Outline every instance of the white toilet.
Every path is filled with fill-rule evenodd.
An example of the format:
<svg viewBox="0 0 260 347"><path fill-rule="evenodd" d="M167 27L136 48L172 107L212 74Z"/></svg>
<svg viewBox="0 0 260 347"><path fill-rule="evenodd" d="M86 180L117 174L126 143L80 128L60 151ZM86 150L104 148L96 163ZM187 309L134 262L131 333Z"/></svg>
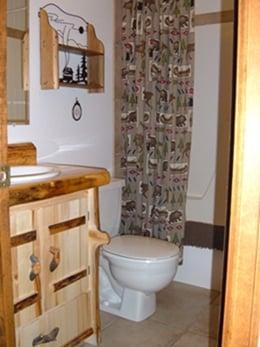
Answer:
<svg viewBox="0 0 260 347"><path fill-rule="evenodd" d="M173 279L177 271L179 256L179 249L176 245L163 241L146 237L129 235L119 236L118 233L121 215L121 194L124 181L120 179L112 179L110 184L100 188L100 209L101 229L109 232L112 238L110 244L102 248L100 263L100 309L107 312L135 321L141 321L152 315L156 309L156 297L155 293L168 285Z"/></svg>

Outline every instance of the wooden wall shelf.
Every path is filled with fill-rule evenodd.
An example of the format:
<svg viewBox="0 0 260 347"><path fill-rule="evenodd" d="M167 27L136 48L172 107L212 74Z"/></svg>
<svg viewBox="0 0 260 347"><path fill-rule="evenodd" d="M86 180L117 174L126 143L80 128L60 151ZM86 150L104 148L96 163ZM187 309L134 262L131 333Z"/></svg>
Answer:
<svg viewBox="0 0 260 347"><path fill-rule="evenodd" d="M69 46L61 44L59 44L58 47L60 51L66 52L70 52L74 54L85 55L88 57L91 56L102 56L103 54L103 53L96 51L88 49L86 49L78 47Z"/></svg>
<svg viewBox="0 0 260 347"><path fill-rule="evenodd" d="M95 83L87 84L81 84L74 82L66 82L60 81L59 84L59 86L63 87L74 88L86 89L90 90L94 90L103 89L103 86L99 84L93 84Z"/></svg>
<svg viewBox="0 0 260 347"><path fill-rule="evenodd" d="M79 47L66 45L59 43L58 34L54 28L50 25L47 12L43 9L40 9L39 15L40 19L40 44L41 66L41 89L57 89L61 87L80 88L88 90L90 92L104 92L104 45L96 36L95 30L92 24L88 23L87 28L87 49ZM63 81L60 75L60 69L59 52L72 53L70 54L85 56L87 57L87 72L88 74L86 83L78 83L77 81L73 80L66 82Z"/></svg>

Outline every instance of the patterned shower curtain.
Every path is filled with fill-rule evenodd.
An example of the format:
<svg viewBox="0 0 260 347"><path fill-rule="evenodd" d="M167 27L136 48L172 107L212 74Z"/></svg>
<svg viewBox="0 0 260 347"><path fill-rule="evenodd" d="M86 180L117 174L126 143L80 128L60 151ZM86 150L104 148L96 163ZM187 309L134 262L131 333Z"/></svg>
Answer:
<svg viewBox="0 0 260 347"><path fill-rule="evenodd" d="M193 14L193 0L123 0L122 36L122 48L123 52L122 81L121 141L122 151L121 166L126 182L123 195L122 215L120 233L148 236L170 241L182 247L184 235L186 198L191 144L192 111L193 107L193 71L194 49Z"/></svg>

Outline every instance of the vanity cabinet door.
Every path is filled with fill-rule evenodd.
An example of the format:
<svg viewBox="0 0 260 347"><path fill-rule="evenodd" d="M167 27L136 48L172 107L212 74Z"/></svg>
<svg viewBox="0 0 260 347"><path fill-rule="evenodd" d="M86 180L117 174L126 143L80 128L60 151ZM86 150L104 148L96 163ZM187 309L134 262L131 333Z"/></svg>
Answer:
<svg viewBox="0 0 260 347"><path fill-rule="evenodd" d="M82 293L88 293L89 289L89 277L90 271L89 266L88 243L88 216L87 193L85 192L77 196L52 199L52 204L42 207L37 210L37 221L40 232L40 241L43 266L42 277L43 275L44 310L47 311L56 306L72 300Z"/></svg>
<svg viewBox="0 0 260 347"><path fill-rule="evenodd" d="M93 332L93 330L90 326L90 319L87 313L90 303L88 294L83 294L69 302L49 311L46 314L32 322L31 324L20 329L17 338L16 347L22 347L41 346L45 345L49 347L70 347L78 345L83 340L90 336Z"/></svg>
<svg viewBox="0 0 260 347"><path fill-rule="evenodd" d="M12 265L15 319L16 325L16 347L26 347L44 345L56 347L67 346L75 346L92 335L98 338L100 329L99 322L97 292L96 251L99 245L107 242L107 236L97 230L95 220L97 212L94 196L94 191L90 189L89 191L83 191L50 199L13 207L10 210L12 257Z"/></svg>
<svg viewBox="0 0 260 347"><path fill-rule="evenodd" d="M35 227L35 220L33 210L29 208L27 209L13 208L10 212L11 245L13 288L14 301L15 323L16 327L26 324L38 316L42 314L41 301L41 265L39 259L39 247L37 235L37 231Z"/></svg>

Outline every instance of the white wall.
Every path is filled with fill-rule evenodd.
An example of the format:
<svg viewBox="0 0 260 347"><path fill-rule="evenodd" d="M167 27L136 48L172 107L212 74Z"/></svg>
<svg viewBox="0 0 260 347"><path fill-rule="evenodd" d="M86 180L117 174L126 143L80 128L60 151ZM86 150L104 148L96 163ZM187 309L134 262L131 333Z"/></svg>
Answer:
<svg viewBox="0 0 260 347"><path fill-rule="evenodd" d="M220 24L196 27L195 80L195 91L194 118L192 139L191 168L189 180L187 211L187 218L190 220L200 221L224 225L225 222L223 214L218 221L214 220L215 214L215 197L216 185L217 157L223 161L223 184L225 184L226 175L225 164L227 160L228 151L222 152L222 155L218 155L220 141L227 137L227 128L220 129L220 117L225 117L227 122L231 119L232 65L232 36L233 27L232 23ZM225 96L220 99L224 87L226 90ZM224 65L223 59L224 51L226 60ZM223 210L225 203L225 196L223 196ZM220 76L224 77L225 74L225 79L220 80Z"/></svg>
<svg viewBox="0 0 260 347"><path fill-rule="evenodd" d="M103 41L105 48L105 94L88 94L87 90L68 88L61 88L57 90L43 91L40 87L39 21L38 14L39 8L51 1L37 0L30 0L30 125L23 126L19 125L15 126L11 125L8 129L8 143L31 141L37 146L39 161L82 164L105 167L112 171L113 163L114 131L114 58L113 54L114 44L114 9L113 0L79 0L75 1L67 0L55 0L55 3L67 11L83 17L95 26L97 37ZM77 96L83 108L83 115L81 120L75 123L70 112Z"/></svg>

